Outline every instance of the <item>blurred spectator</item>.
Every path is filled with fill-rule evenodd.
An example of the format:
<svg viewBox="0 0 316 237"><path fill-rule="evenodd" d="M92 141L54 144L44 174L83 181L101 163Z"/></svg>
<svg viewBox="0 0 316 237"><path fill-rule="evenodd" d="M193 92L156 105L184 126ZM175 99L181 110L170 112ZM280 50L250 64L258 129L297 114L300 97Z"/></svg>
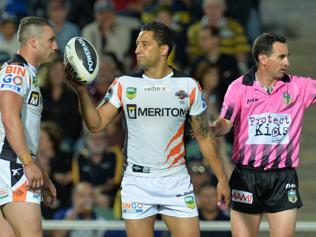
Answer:
<svg viewBox="0 0 316 237"><path fill-rule="evenodd" d="M204 63L200 63L198 68L197 75L196 79L200 82L203 92L203 94L207 104L207 110L208 116L210 121L214 121L218 118L219 114L218 103L218 97L216 89L218 87L219 81L219 69L217 64L211 64L207 62L202 62Z"/></svg>
<svg viewBox="0 0 316 237"><path fill-rule="evenodd" d="M125 17L116 15L115 9L112 1L108 0L99 0L95 2L94 7L95 21L89 24L82 29L82 36L89 40L95 47L99 54L112 53L118 58L121 63L128 59L127 54L130 48L132 40L131 38L133 29L139 29L140 23L137 19L130 17Z"/></svg>
<svg viewBox="0 0 316 237"><path fill-rule="evenodd" d="M113 198L108 194L106 192L99 188L94 188L94 195L95 205L94 210L96 214L102 217L107 220L114 220L115 218L114 213L112 207Z"/></svg>
<svg viewBox="0 0 316 237"><path fill-rule="evenodd" d="M209 182L216 183L217 181L215 175L211 173L211 171L209 167L202 161L194 160L196 161L191 160L188 164L188 168L191 178L194 190L194 192L197 196L200 193L201 189L203 183Z"/></svg>
<svg viewBox="0 0 316 237"><path fill-rule="evenodd" d="M7 12L10 14L17 16L18 19L23 18L21 17L27 16L29 15L28 8L28 0L7 0L7 2L5 10Z"/></svg>
<svg viewBox="0 0 316 237"><path fill-rule="evenodd" d="M110 194L114 197L116 192L119 187L121 180L121 176L123 161L123 157L122 153L115 149L108 147L107 140L108 138L106 132L102 131L97 133L92 133L88 132L84 135L84 139L85 145L75 156L73 163L72 170L74 183L83 182L83 181L90 182L94 186L99 188L102 192L106 192Z"/></svg>
<svg viewBox="0 0 316 237"><path fill-rule="evenodd" d="M85 26L90 23L94 20L93 14L93 5L96 0L68 0L70 3L71 8L67 10L69 10L68 19L75 24L81 29ZM85 13L83 14L77 14L79 13Z"/></svg>
<svg viewBox="0 0 316 237"><path fill-rule="evenodd" d="M174 34L174 39L175 45L168 58L168 64L174 67L177 67L174 63L176 55L178 51L180 52L184 50L182 49L180 45L184 46L181 40L184 39L180 37L180 28L174 20L173 22L172 14L170 6L162 5L158 5L155 10L155 21L162 23L172 29Z"/></svg>
<svg viewBox="0 0 316 237"><path fill-rule="evenodd" d="M199 215L199 219L202 221L229 221L230 217L223 212L223 211L218 208L217 201L217 195L216 186L210 183L203 183L199 194L198 197ZM230 237L232 236L230 231L202 231L201 233L201 237Z"/></svg>
<svg viewBox="0 0 316 237"><path fill-rule="evenodd" d="M72 154L64 152L60 150L60 144L62 140L62 132L56 123L47 121L42 123L40 136L38 156L42 163L45 167L50 177L56 188L57 192L57 200L53 207L47 207L42 204L42 214L45 219L52 219L53 215L57 208L61 208L66 207L70 205L70 200L72 184L71 170L71 166Z"/></svg>
<svg viewBox="0 0 316 237"><path fill-rule="evenodd" d="M0 36L0 51L3 52L7 53L11 56L13 54L17 52L19 46L16 34L17 29L16 20L15 16L11 15L7 13L3 13L1 17L1 22L0 27L1 31Z"/></svg>
<svg viewBox="0 0 316 237"><path fill-rule="evenodd" d="M42 117L42 121L53 121L57 123L59 127L63 130L64 138L62 144L62 149L69 151L73 150L72 149L73 145L80 136L82 127L82 122L81 117L79 113L79 107L77 99L75 93L70 89L66 86L64 79L65 75L63 61L59 58L48 65L48 71L41 90L44 106Z"/></svg>
<svg viewBox="0 0 316 237"><path fill-rule="evenodd" d="M0 66L1 66L7 61L11 58L9 53L2 51L0 51Z"/></svg>
<svg viewBox="0 0 316 237"><path fill-rule="evenodd" d="M62 209L57 212L54 217L55 220L103 220L95 213L93 209L94 204L93 187L90 183L85 182L81 182L76 185L73 190L72 195L72 207ZM92 230L74 230L70 231L66 230L55 230L52 237L100 237L104 235L104 231Z"/></svg>
<svg viewBox="0 0 316 237"><path fill-rule="evenodd" d="M60 51L63 56L65 46L70 39L76 36L80 36L80 31L78 27L74 24L67 21L68 7L66 7L64 0L50 0L47 6L47 13L49 21L51 22L54 27L56 36L56 40Z"/></svg>
<svg viewBox="0 0 316 237"><path fill-rule="evenodd" d="M227 2L228 7L227 11L227 15L233 18L238 20L243 26L246 30L249 39L251 43L255 40L255 38L261 34L261 23L259 14L259 10L260 0L226 0Z"/></svg>
<svg viewBox="0 0 316 237"><path fill-rule="evenodd" d="M199 45L203 52L203 54L194 61L191 66L191 76L197 77L197 72L198 68L201 63L205 62L218 65L219 81L218 86L216 87L217 97L217 105L218 109L220 109L227 89L231 82L240 76L240 73L238 68L237 61L235 57L231 55L220 52L220 32L218 28L209 26L202 26L198 32L198 41Z"/></svg>
<svg viewBox="0 0 316 237"><path fill-rule="evenodd" d="M208 26L217 27L220 32L220 48L221 52L237 56L239 70L243 72L247 71L248 67L248 55L250 51L250 47L245 32L244 28L235 20L224 16L226 8L225 0L203 0L203 7L204 15L201 21L194 24L189 28L188 33L188 51L191 61L202 53L202 52L198 45L198 32L202 26Z"/></svg>

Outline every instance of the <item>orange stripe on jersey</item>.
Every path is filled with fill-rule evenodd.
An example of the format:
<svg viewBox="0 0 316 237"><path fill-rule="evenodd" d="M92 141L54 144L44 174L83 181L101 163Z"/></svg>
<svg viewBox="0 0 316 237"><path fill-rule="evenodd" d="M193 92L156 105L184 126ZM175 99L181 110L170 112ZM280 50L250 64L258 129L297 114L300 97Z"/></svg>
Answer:
<svg viewBox="0 0 316 237"><path fill-rule="evenodd" d="M191 107L195 99L196 92L196 88L194 88L190 94L190 105Z"/></svg>
<svg viewBox="0 0 316 237"><path fill-rule="evenodd" d="M179 143L179 144L172 148L167 157L167 160L169 160L171 156L173 156L180 153L181 149L184 145L184 142L183 141Z"/></svg>
<svg viewBox="0 0 316 237"><path fill-rule="evenodd" d="M176 157L170 165L169 168L176 165L177 162L185 156L185 151L184 151Z"/></svg>
<svg viewBox="0 0 316 237"><path fill-rule="evenodd" d="M24 182L24 183L15 190L13 192L13 201L26 201L27 189L27 181Z"/></svg>
<svg viewBox="0 0 316 237"><path fill-rule="evenodd" d="M122 109L124 109L122 99L122 86L119 82L118 87L118 97L121 103Z"/></svg>
<svg viewBox="0 0 316 237"><path fill-rule="evenodd" d="M167 151L167 150L173 141L175 140L182 135L183 135L184 131L184 122L179 128L176 133L171 139L168 143L166 148L165 151Z"/></svg>

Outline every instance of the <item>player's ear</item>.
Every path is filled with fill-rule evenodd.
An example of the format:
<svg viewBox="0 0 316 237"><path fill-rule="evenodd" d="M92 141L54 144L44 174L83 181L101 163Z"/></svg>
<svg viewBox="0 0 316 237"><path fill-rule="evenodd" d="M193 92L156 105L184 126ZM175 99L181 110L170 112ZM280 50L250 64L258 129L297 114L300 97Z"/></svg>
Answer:
<svg viewBox="0 0 316 237"><path fill-rule="evenodd" d="M167 56L168 54L169 49L168 45L162 45L161 48L161 52L162 56Z"/></svg>
<svg viewBox="0 0 316 237"><path fill-rule="evenodd" d="M34 37L30 37L29 39L29 43L30 45L33 49L37 49L38 45L38 40Z"/></svg>

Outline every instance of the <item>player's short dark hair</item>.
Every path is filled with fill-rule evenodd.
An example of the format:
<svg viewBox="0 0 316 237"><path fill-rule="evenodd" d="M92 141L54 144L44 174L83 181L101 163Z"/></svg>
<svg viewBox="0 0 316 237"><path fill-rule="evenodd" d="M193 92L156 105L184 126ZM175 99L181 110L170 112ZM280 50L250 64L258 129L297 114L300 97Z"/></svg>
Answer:
<svg viewBox="0 0 316 237"><path fill-rule="evenodd" d="M30 35L26 32L29 31L29 27L34 26L41 26L39 27L49 26L53 28L52 24L47 20L45 18L34 16L28 16L30 17L25 17L20 21L18 29L18 39L19 43L24 43L28 38Z"/></svg>
<svg viewBox="0 0 316 237"><path fill-rule="evenodd" d="M160 46L163 45L167 45L169 49L168 50L168 55L170 54L173 48L173 33L171 29L165 25L161 23L155 21L153 22L142 25L141 30L142 31L152 31L154 34L154 38Z"/></svg>
<svg viewBox="0 0 316 237"><path fill-rule="evenodd" d="M257 65L259 62L258 55L260 54L271 55L273 43L278 42L282 43L286 43L286 37L281 35L280 35L271 32L265 33L264 33L257 37L253 44L252 53L254 59Z"/></svg>

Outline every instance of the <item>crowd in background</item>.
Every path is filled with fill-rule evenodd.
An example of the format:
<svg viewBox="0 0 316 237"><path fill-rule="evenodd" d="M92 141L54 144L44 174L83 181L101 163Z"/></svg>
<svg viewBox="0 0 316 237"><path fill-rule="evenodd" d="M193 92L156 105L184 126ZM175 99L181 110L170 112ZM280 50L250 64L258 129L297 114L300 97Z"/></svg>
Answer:
<svg viewBox="0 0 316 237"><path fill-rule="evenodd" d="M134 53L135 43L141 24L155 20L163 23L173 29L176 44L168 62L175 68L185 72L200 82L207 102L210 122L217 118L227 87L231 82L249 69L253 63L250 54L250 45L261 32L259 9L260 0L102 0L5 0L0 3L1 20L0 25L0 63L5 62L19 48L16 36L17 24L22 17L30 15L44 16L54 25L60 54L52 63L39 68L39 77L44 106L40 142L38 156L46 167L57 189L57 201L52 208L43 207L43 219L104 219L109 220L120 219L120 194L119 190L124 160L122 149L124 141L121 118L117 117L116 122L101 132L92 134L87 131L80 116L78 103L75 94L65 83L63 59L64 48L69 39L76 36L82 36L89 40L97 49L100 60L100 71L93 84L89 85L89 91L97 107L115 77L137 71L137 67ZM188 129L186 138L187 156L187 163L192 179L199 207L201 220L229 220L227 214L216 207L216 181L211 171L203 160L198 148ZM218 140L219 154L223 157L225 170L229 176L232 166L229 159L232 140L232 134ZM68 236L67 231L56 231L50 234L54 237ZM85 232L83 236L103 236L103 233ZM231 236L226 232L216 233L212 232L212 236ZM81 236L79 232L69 236ZM114 236L120 236L116 232Z"/></svg>

